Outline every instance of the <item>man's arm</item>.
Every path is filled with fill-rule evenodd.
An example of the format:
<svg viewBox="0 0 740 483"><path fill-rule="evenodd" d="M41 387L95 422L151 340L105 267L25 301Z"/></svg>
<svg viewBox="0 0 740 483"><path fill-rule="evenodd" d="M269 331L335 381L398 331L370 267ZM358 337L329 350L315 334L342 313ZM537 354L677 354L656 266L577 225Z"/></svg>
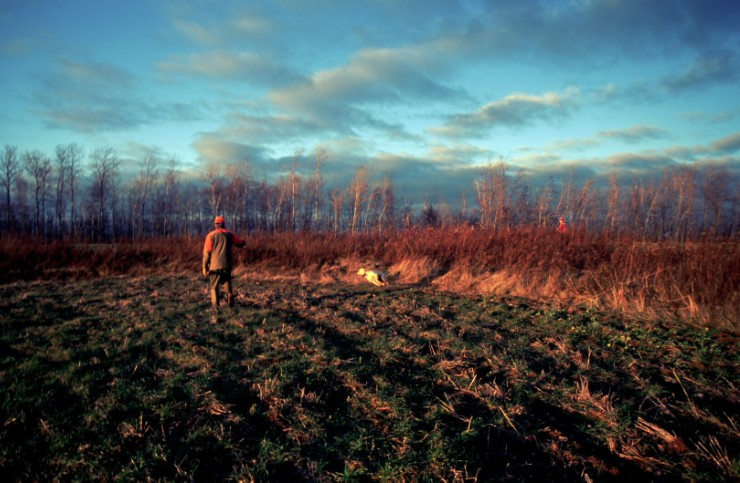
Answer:
<svg viewBox="0 0 740 483"><path fill-rule="evenodd" d="M242 248L246 246L246 241L241 238L237 235L233 233L232 242L233 246L237 247L238 248Z"/></svg>

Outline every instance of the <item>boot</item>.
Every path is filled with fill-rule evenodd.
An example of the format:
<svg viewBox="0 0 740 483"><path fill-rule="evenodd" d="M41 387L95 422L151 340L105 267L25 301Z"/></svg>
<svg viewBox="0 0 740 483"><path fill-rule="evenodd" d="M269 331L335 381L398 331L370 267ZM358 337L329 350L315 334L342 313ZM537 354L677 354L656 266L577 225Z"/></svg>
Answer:
<svg viewBox="0 0 740 483"><path fill-rule="evenodd" d="M227 296L227 302L229 307L234 307L234 297L233 293L228 293Z"/></svg>

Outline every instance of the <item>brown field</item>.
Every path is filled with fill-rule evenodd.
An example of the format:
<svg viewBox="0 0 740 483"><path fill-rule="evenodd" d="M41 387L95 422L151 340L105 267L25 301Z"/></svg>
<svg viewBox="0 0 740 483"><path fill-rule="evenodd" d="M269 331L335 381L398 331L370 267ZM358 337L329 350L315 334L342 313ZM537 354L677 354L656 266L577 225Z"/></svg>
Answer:
<svg viewBox="0 0 740 483"><path fill-rule="evenodd" d="M675 319L736 332L740 321L740 241L725 238L680 242L673 241L653 242L576 233L563 236L551 231L526 228L496 232L461 226L442 229L416 229L391 233L346 235L281 233L248 237L248 248L236 252L236 273L250 279L301 280L314 283L357 282L356 271L361 266L379 268L388 273L394 283L428 285L443 291L458 293L520 296L568 307L581 306L614 310L650 319L662 318ZM64 278L146 273L198 273L202 239L155 239L137 242L109 244L73 244L57 241L45 243L33 239L8 237L0 242L0 281L35 278Z"/></svg>

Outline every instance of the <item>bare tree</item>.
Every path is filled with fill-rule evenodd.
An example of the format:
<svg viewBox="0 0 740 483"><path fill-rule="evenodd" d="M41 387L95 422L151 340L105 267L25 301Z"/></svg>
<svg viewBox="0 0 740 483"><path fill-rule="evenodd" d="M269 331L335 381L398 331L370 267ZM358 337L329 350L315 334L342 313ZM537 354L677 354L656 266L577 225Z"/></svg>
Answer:
<svg viewBox="0 0 740 483"><path fill-rule="evenodd" d="M464 189L460 191L459 197L458 208L459 216L460 220L466 222L468 219L468 214L469 207L468 209L469 198L470 192Z"/></svg>
<svg viewBox="0 0 740 483"><path fill-rule="evenodd" d="M525 225L529 223L531 214L530 199L529 190L530 192L530 184L524 171L520 169L516 174L512 190L512 199L515 206L512 207L512 211L513 223L520 225Z"/></svg>
<svg viewBox="0 0 740 483"><path fill-rule="evenodd" d="M13 194L13 208L15 215L14 224L15 222L14 228L20 232L31 232L33 229L33 224L31 212L28 205L28 194L30 189L30 185L27 179L19 173L19 174L14 185Z"/></svg>
<svg viewBox="0 0 740 483"><path fill-rule="evenodd" d="M162 186L158 189L156 208L155 222L156 232L162 235L177 234L183 234L187 233L187 222L192 210L180 210L181 206L178 161L177 156L172 156L169 161L169 166L164 175ZM182 217L186 217L184 223L179 223L182 221Z"/></svg>
<svg viewBox="0 0 740 483"><path fill-rule="evenodd" d="M289 203L290 183L290 179L283 178L279 182L277 187L272 187L268 191L270 194L269 198L272 208L273 217L272 215L273 230L277 232L287 229L291 222L290 215L285 215L285 204ZM284 221L287 216L288 220Z"/></svg>
<svg viewBox="0 0 740 483"><path fill-rule="evenodd" d="M295 232L298 206L298 192L299 194L301 180L297 172L298 168L298 164L303 154L304 149L297 149L294 153L292 159L292 164L290 174L290 207L291 211L290 218L290 227L291 231Z"/></svg>
<svg viewBox="0 0 740 483"><path fill-rule="evenodd" d="M720 229L724 216L724 206L726 201L729 197L728 183L729 175L726 169L714 163L710 163L705 169L705 173L703 187L703 195L704 217L705 221L709 226L708 230L712 235L716 236L720 233Z"/></svg>
<svg viewBox="0 0 740 483"><path fill-rule="evenodd" d="M225 192L224 211L231 213L231 224L238 230L242 230L247 225L246 220L248 216L249 204L249 195L251 179L251 166L248 159L244 159L236 163L229 164L226 169L226 177L228 181L225 186Z"/></svg>
<svg viewBox="0 0 740 483"><path fill-rule="evenodd" d="M329 196L333 211L333 231L336 236L338 234L341 226L341 215L344 204L344 192L340 187L335 187L330 191Z"/></svg>
<svg viewBox="0 0 740 483"><path fill-rule="evenodd" d="M366 231L371 231L371 221L377 219L376 213L380 211L380 205L381 195L380 186L376 183L372 183L372 185L368 191L368 198L365 207L365 213L363 223L363 229Z"/></svg>
<svg viewBox="0 0 740 483"><path fill-rule="evenodd" d="M23 156L25 168L32 180L34 193L34 222L33 233L42 236L46 234L46 216L47 202L49 191L50 175L52 170L51 161L46 155L37 150L25 152Z"/></svg>
<svg viewBox="0 0 740 483"><path fill-rule="evenodd" d="M494 229L508 226L509 204L510 206L509 191L509 184L506 174L508 167L503 161L499 161L493 166L494 172L495 206Z"/></svg>
<svg viewBox="0 0 740 483"><path fill-rule="evenodd" d="M119 173L120 161L113 148L109 147L95 149L91 155L91 164L90 164L92 179L90 195L92 211L91 216L92 237L96 242L105 239L108 234L108 224L114 210L114 203L116 179Z"/></svg>
<svg viewBox="0 0 740 483"><path fill-rule="evenodd" d="M215 162L211 162L205 166L205 172L201 178L202 179L208 182L209 204L212 217L217 215L221 209L221 205L224 194L225 184L225 179L220 169L219 165Z"/></svg>
<svg viewBox="0 0 740 483"><path fill-rule="evenodd" d="M349 188L349 192L351 203L352 214L350 227L351 233L356 233L359 223L363 205L366 202L368 193L369 173L368 168L361 166L357 168L355 176Z"/></svg>
<svg viewBox="0 0 740 483"><path fill-rule="evenodd" d="M403 204L401 218L401 222L404 230L408 230L413 226L414 222L413 210L411 204L408 199L405 195L403 199Z"/></svg>
<svg viewBox="0 0 740 483"><path fill-rule="evenodd" d="M594 179L589 179L584 184L579 193L573 212L573 222L581 227L585 230L588 230L595 203L595 196L593 188Z"/></svg>
<svg viewBox="0 0 740 483"><path fill-rule="evenodd" d="M558 203L555 211L558 217L567 217L571 222L575 215L574 205L575 203L575 191L573 178L573 174L571 172L566 182L562 187Z"/></svg>
<svg viewBox="0 0 740 483"><path fill-rule="evenodd" d="M139 238L145 235L145 223L147 219L147 205L154 185L155 185L158 174L157 168L158 160L153 152L149 152L141 162L138 175L132 180L131 189L131 230L134 238Z"/></svg>
<svg viewBox="0 0 740 483"><path fill-rule="evenodd" d="M537 213L537 227L546 227L551 214L551 206L553 198L555 195L554 180L550 177L544 186L540 187L535 194L536 199L535 201Z"/></svg>
<svg viewBox="0 0 740 483"><path fill-rule="evenodd" d="M508 167L502 160L495 163L490 163L484 170L481 180L474 181L477 195L477 200L481 210L481 218L480 223L482 227L495 229L508 224L509 204L510 206L509 193L509 185L506 173Z"/></svg>
<svg viewBox="0 0 740 483"><path fill-rule="evenodd" d="M64 148L65 152L66 174L66 187L69 197L69 207L70 233L73 237L77 234L79 222L78 219L78 199L77 199L79 180L82 172L82 166L83 152L82 147L73 143L68 145Z"/></svg>
<svg viewBox="0 0 740 483"><path fill-rule="evenodd" d="M17 180L20 175L20 167L17 155L17 146L5 145L0 167L0 186L2 186L4 191L4 217L6 229L12 229L15 216L12 201L12 193Z"/></svg>
<svg viewBox="0 0 740 483"><path fill-rule="evenodd" d="M492 226L493 222L494 204L494 186L493 173L491 169L486 169L483 174L481 180L476 180L474 184L476 192L476 197L480 210L480 226L484 228L488 228Z"/></svg>
<svg viewBox="0 0 740 483"><path fill-rule="evenodd" d="M395 198L394 187L392 178L388 175L383 180L381 188L381 199L382 197L381 208L378 217L378 230L381 231L388 227L393 225L395 220Z"/></svg>
<svg viewBox="0 0 740 483"><path fill-rule="evenodd" d="M676 222L674 238L685 240L691 236L692 226L692 220L695 207L696 188L697 184L696 179L696 172L695 168L687 166L682 166L675 171L672 176L674 193L677 195L676 212Z"/></svg>
<svg viewBox="0 0 740 483"><path fill-rule="evenodd" d="M64 220L66 211L67 197L66 195L67 191L66 187L68 170L68 153L64 146L57 145L55 150L56 156L56 181L55 204L55 216L56 232L63 237L65 233Z"/></svg>
<svg viewBox="0 0 740 483"><path fill-rule="evenodd" d="M321 218L322 198L321 194L323 183L321 172L322 164L328 159L329 155L327 150L322 148L316 149L315 158L316 163L313 184L313 190L312 194L314 202L314 227L317 232L321 230Z"/></svg>
<svg viewBox="0 0 740 483"><path fill-rule="evenodd" d="M265 179L262 179L257 186L257 192L255 196L256 201L255 208L258 230L265 232L271 230L272 208L270 197L271 188Z"/></svg>
<svg viewBox="0 0 740 483"><path fill-rule="evenodd" d="M420 224L425 227L430 227L435 228L440 226L440 216L437 210L429 199L425 199L423 207L421 213Z"/></svg>

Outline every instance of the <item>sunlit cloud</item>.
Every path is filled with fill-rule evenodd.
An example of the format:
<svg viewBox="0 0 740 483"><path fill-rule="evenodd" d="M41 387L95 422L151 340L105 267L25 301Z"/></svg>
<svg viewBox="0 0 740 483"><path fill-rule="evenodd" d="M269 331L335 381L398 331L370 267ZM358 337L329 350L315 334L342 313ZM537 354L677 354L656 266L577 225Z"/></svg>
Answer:
<svg viewBox="0 0 740 483"><path fill-rule="evenodd" d="M249 52L210 51L212 52L197 53L182 57L175 57L160 63L158 67L162 73L186 73L205 77L229 79L258 85L269 86L290 84L302 79L299 74L283 64L276 63L261 55Z"/></svg>
<svg viewBox="0 0 740 483"><path fill-rule="evenodd" d="M313 120L288 114L280 114L263 116L234 112L228 117L228 121L223 128L219 130L219 135L226 138L252 140L263 143L278 142L287 139L298 139L326 131L328 127L317 123Z"/></svg>
<svg viewBox="0 0 740 483"><path fill-rule="evenodd" d="M210 45L217 44L219 35L216 31L207 28L197 22L183 19L177 19L173 21L173 23L176 29L187 38L191 41L197 44Z"/></svg>
<svg viewBox="0 0 740 483"><path fill-rule="evenodd" d="M545 150L560 151L584 151L602 144L604 140L593 138L570 138L566 139L558 139L547 144L544 148Z"/></svg>
<svg viewBox="0 0 740 483"><path fill-rule="evenodd" d="M239 34L251 37L261 36L273 33L275 27L273 23L265 18L253 15L244 14L233 20L232 25L233 30Z"/></svg>
<svg viewBox="0 0 740 483"><path fill-rule="evenodd" d="M621 153L606 157L605 164L612 168L623 170L628 170L633 172L638 171L644 171L648 170L653 171L657 169L662 169L668 166L674 165L676 162L673 158L664 154L656 153Z"/></svg>
<svg viewBox="0 0 740 483"><path fill-rule="evenodd" d="M666 154L680 160L691 161L701 157L709 157L715 159L727 155L731 155L740 151L740 131L713 141L707 145L683 146L674 146L670 147L665 150Z"/></svg>
<svg viewBox="0 0 740 483"><path fill-rule="evenodd" d="M430 159L436 162L456 166L475 164L482 164L495 161L500 155L487 148L477 146L470 144L458 144L451 146L439 144L430 147L429 152Z"/></svg>
<svg viewBox="0 0 740 483"><path fill-rule="evenodd" d="M639 125L623 129L601 131L597 134L600 138L617 140L628 143L633 143L645 140L664 139L670 137L670 134L664 129L654 126Z"/></svg>
<svg viewBox="0 0 740 483"><path fill-rule="evenodd" d="M716 113L698 112L688 112L681 115L682 118L694 123L699 122L706 122L712 124L718 124L727 123L732 121L740 116L740 108Z"/></svg>
<svg viewBox="0 0 740 483"><path fill-rule="evenodd" d="M714 142L709 146L710 150L718 154L729 154L734 153L740 150L740 131L731 135L718 140Z"/></svg>
<svg viewBox="0 0 740 483"><path fill-rule="evenodd" d="M202 160L206 163L219 163L224 164L233 163L246 160L258 164L268 158L269 154L263 147L230 141L214 136L204 135L193 142L193 147L199 153Z"/></svg>
<svg viewBox="0 0 740 483"><path fill-rule="evenodd" d="M322 105L348 102L353 104L372 103L386 104L402 102L410 102L414 99L451 99L461 94L439 83L428 75L406 56L403 50L374 49L360 52L346 65L333 69L316 72L311 78L297 85L276 90L268 96L276 105L289 110L303 109L320 110Z"/></svg>
<svg viewBox="0 0 740 483"><path fill-rule="evenodd" d="M475 137L485 135L492 129L498 127L514 128L540 121L549 121L568 116L578 105L578 90L573 87L562 93L549 92L541 95L519 93L511 94L500 100L491 102L474 112L455 115L450 117L442 127L430 129L433 133L441 136L457 138L462 137Z"/></svg>

